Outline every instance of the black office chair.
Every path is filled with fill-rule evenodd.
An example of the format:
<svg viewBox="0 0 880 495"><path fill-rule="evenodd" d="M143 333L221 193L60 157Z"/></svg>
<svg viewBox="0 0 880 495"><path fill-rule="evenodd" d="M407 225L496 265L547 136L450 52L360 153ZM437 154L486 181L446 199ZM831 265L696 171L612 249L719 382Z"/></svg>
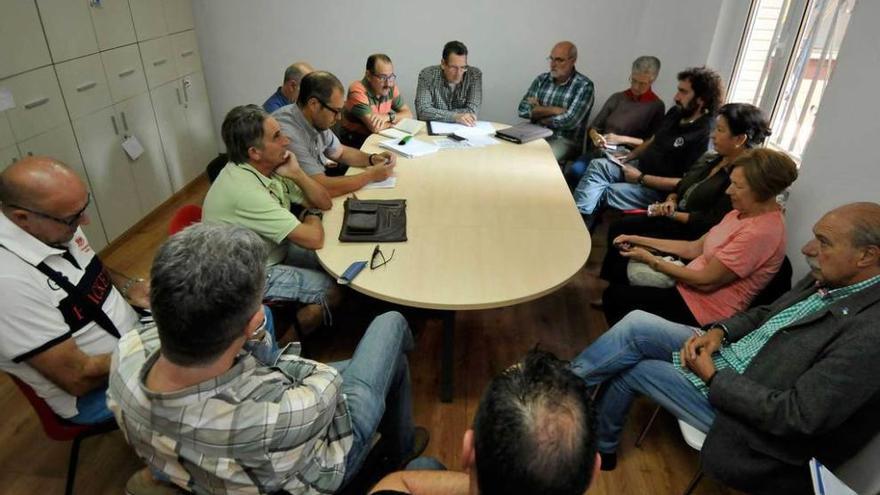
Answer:
<svg viewBox="0 0 880 495"><path fill-rule="evenodd" d="M213 183L216 178L228 162L228 155L225 153L221 153L208 164L206 168L206 172L208 176L210 183Z"/></svg>

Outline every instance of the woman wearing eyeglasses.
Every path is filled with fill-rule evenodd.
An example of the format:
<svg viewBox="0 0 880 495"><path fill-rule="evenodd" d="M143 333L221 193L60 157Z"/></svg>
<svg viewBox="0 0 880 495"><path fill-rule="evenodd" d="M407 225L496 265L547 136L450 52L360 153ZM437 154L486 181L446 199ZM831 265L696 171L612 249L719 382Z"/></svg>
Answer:
<svg viewBox="0 0 880 495"><path fill-rule="evenodd" d="M630 88L611 95L591 123L587 132L592 151L574 162L565 173L566 179L572 187L576 186L591 159L609 148L624 147L626 151L636 147L652 135L662 120L665 113L665 104L652 90L652 85L659 73L661 64L658 58L651 56L640 56L633 62L630 78Z"/></svg>
<svg viewBox="0 0 880 495"><path fill-rule="evenodd" d="M391 127L404 118L413 118L409 108L403 101L396 83L396 77L391 59L386 54L373 54L368 57L364 78L350 84L342 118L342 130L340 137L343 144L359 148L370 135Z"/></svg>

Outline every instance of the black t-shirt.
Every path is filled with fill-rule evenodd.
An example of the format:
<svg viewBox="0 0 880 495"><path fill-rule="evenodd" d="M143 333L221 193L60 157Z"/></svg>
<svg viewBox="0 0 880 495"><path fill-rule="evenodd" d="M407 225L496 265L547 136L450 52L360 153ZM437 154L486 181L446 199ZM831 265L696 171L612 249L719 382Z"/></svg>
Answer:
<svg viewBox="0 0 880 495"><path fill-rule="evenodd" d="M674 105L666 114L655 134L653 142L639 157L638 167L643 173L664 177L682 177L689 168L708 148L709 138L713 117L709 114L704 114L693 122L681 124L682 110Z"/></svg>

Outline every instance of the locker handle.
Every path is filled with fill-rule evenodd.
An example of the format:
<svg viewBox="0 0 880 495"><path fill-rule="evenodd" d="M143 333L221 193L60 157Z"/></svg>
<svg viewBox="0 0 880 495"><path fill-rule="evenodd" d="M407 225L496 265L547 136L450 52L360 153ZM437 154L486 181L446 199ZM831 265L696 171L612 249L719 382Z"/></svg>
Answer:
<svg viewBox="0 0 880 495"><path fill-rule="evenodd" d="M186 57L190 56L194 54L194 50L186 50L188 51L181 52L180 56L182 57Z"/></svg>
<svg viewBox="0 0 880 495"><path fill-rule="evenodd" d="M97 81L91 81L89 82L81 85L77 87L76 86L76 91L79 92L83 92L93 88L97 85Z"/></svg>
<svg viewBox="0 0 880 495"><path fill-rule="evenodd" d="M163 58L153 61L152 64L154 66L159 66L164 64L167 62L167 58Z"/></svg>
<svg viewBox="0 0 880 495"><path fill-rule="evenodd" d="M114 129L114 133L117 135L119 134L118 129L118 128L115 117L111 115L111 121Z"/></svg>
<svg viewBox="0 0 880 495"><path fill-rule="evenodd" d="M180 104L182 104L181 93L180 95L180 90L179 88L175 88L176 93L179 105Z"/></svg>
<svg viewBox="0 0 880 495"><path fill-rule="evenodd" d="M188 85L185 80L183 86L184 101L185 100L188 104L188 100L189 102L187 87L188 89Z"/></svg>
<svg viewBox="0 0 880 495"><path fill-rule="evenodd" d="M29 110L40 106L47 103L48 102L50 98L48 97L44 97L37 100L32 101L24 105L24 108Z"/></svg>
<svg viewBox="0 0 880 495"><path fill-rule="evenodd" d="M127 120L124 112L120 112L121 114L124 131L127 132L129 131L127 124Z"/></svg>
<svg viewBox="0 0 880 495"><path fill-rule="evenodd" d="M131 68L118 73L118 77L120 77L120 78L128 76L135 73L135 69Z"/></svg>

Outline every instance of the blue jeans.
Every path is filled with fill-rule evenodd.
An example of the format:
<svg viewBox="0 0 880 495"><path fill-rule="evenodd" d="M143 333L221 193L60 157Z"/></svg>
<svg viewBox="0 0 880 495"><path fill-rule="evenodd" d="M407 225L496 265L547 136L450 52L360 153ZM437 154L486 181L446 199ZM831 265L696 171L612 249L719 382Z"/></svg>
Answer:
<svg viewBox="0 0 880 495"><path fill-rule="evenodd" d="M606 381L606 387L598 407L598 448L600 452L610 453L617 451L620 436L631 404L637 392L646 395L680 419L703 432L708 432L716 414L708 400L671 362L672 353L679 351L686 340L701 331L694 327L672 322L646 312L637 310L630 313L605 333L572 361L572 371L584 379L588 385L596 385Z"/></svg>
<svg viewBox="0 0 880 495"><path fill-rule="evenodd" d="M664 193L636 184L631 184L624 181L624 176L620 167L606 158L597 158L590 161L574 192L574 197L577 208L582 214L593 215L604 204L611 208L621 210L643 208L664 198ZM572 169L582 167L580 163L576 162Z"/></svg>
<svg viewBox="0 0 880 495"><path fill-rule="evenodd" d="M267 280L264 292L264 300L270 300L296 301L306 304L319 304L323 306L325 323L331 324L330 312L326 302L327 293L334 284L334 280L320 268L315 251L305 249L288 242L288 252L283 262L267 269Z"/></svg>
<svg viewBox="0 0 880 495"><path fill-rule="evenodd" d="M353 445L346 458L346 470L343 486L357 473L369 452L372 440L377 430L394 446L401 457L409 453L413 446L414 426L412 416L412 402L408 362L405 353L413 349L414 341L407 322L399 312L389 312L379 316L372 321L350 360L329 364L341 372L343 379L342 391L345 395L353 430Z"/></svg>

